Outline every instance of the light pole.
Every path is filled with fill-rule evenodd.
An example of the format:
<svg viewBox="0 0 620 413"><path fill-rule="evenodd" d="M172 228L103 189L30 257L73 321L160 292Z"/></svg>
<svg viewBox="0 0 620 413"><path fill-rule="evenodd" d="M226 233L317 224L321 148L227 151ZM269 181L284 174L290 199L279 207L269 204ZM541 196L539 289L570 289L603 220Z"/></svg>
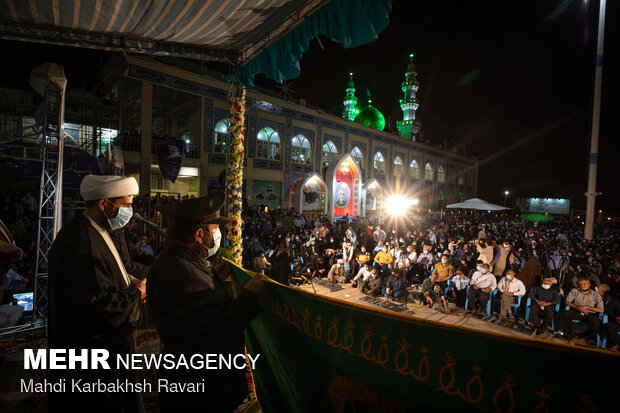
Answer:
<svg viewBox="0 0 620 413"><path fill-rule="evenodd" d="M506 206L507 200L507 196L509 195L509 191L507 189L504 193L505 195L504 206Z"/></svg>
<svg viewBox="0 0 620 413"><path fill-rule="evenodd" d="M584 237L587 241L591 241L593 237L593 232L595 209L595 197L601 193L596 192L596 181L598 157L599 126L600 118L601 95L602 83L604 27L605 19L605 12L606 0L600 0L597 46L595 69L595 78L591 135L589 163L589 171L587 191L585 194L587 199Z"/></svg>

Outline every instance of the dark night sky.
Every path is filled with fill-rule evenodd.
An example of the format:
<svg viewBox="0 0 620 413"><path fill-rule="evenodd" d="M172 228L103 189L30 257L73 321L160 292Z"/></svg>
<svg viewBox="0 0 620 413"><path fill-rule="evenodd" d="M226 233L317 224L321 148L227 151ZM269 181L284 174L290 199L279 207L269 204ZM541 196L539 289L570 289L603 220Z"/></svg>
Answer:
<svg viewBox="0 0 620 413"><path fill-rule="evenodd" d="M358 98L369 88L373 95L373 104L388 117L403 119L398 100L409 53L414 50L419 83L420 108L417 113L426 139L441 144L445 139L450 145L466 146L467 153L477 156L480 161L478 196L493 202L503 203L505 188L516 196L570 197L574 206L585 208L585 192L587 185L587 165L590 137L598 11L598 1L591 1L586 9L581 0L493 1L419 1L395 0L390 24L374 43L352 49L343 49L341 45L322 39L324 51L315 40L301 62L302 74L289 87L312 104L336 111L344 93L347 72L354 71ZM618 109L618 72L618 19L620 12L617 1L607 1L600 145L601 149L597 189L604 194L597 202L597 207L620 209L620 202L614 158L619 149L612 118Z"/></svg>
<svg viewBox="0 0 620 413"><path fill-rule="evenodd" d="M465 146L468 154L477 156L480 162L478 195L492 202L503 203L505 188L514 196L569 197L576 208L584 208L591 123L598 0L590 0L585 8L583 0L461 1L428 1L394 0L390 24L373 43L350 50L321 37L323 49L315 39L301 61L302 75L288 83L296 98L305 98L308 103L339 115L348 72L354 71L358 97L363 97L367 88L372 92L374 105L388 118L399 120L403 116L398 103L409 53L414 50L420 88L418 94L421 106L417 113L425 138L437 143ZM613 119L618 109L619 37L618 33L619 1L607 1L598 181L597 190L604 193L597 201L597 208L620 210L620 202L614 158L619 149ZM64 64L69 81L68 88L80 86L78 82L100 62L104 53L82 49L0 41L5 57L1 72L2 86L25 87L30 69L46 61ZM257 84L274 85L258 76Z"/></svg>

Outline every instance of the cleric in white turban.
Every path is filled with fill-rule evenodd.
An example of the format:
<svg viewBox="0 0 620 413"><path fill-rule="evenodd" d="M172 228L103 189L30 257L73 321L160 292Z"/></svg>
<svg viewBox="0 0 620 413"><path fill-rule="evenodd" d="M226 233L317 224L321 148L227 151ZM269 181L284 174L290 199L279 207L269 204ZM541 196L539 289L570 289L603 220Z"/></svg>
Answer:
<svg viewBox="0 0 620 413"><path fill-rule="evenodd" d="M84 177L80 187L80 194L85 201L95 200L105 198L114 198L131 195L138 195L139 189L136 179L132 177L125 177L109 175L88 175Z"/></svg>
<svg viewBox="0 0 620 413"><path fill-rule="evenodd" d="M135 353L134 333L140 317L140 301L146 297L145 280L135 279L125 266L121 256L111 237L112 232L125 226L133 215L133 197L140 190L134 177L86 175L80 186L80 194L86 202L86 209L69 222L63 224L52 245L49 255L49 348L105 349L111 354L125 355ZM140 393L131 392L115 394L106 392L81 394L52 392L48 395L49 411L63 411L69 405L96 406L98 411L113 411L136 412L143 411ZM110 370L78 370L74 372L54 371L54 380L81 379L85 382L99 381L107 384L134 380L132 373L112 363Z"/></svg>

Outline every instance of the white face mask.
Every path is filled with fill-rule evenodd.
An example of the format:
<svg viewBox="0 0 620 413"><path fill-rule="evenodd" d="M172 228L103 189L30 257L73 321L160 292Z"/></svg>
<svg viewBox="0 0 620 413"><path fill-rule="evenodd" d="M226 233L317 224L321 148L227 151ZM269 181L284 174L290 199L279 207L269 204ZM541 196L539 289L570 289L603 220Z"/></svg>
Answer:
<svg viewBox="0 0 620 413"><path fill-rule="evenodd" d="M110 218L104 213L110 226L112 230L116 230L122 228L127 225L133 216L133 211L132 207L118 207L118 212L116 216ZM105 200L110 203L115 206L117 206L111 201L107 199Z"/></svg>
<svg viewBox="0 0 620 413"><path fill-rule="evenodd" d="M206 248L208 253L208 257L215 255L220 246L222 236L219 227L218 227L215 233L212 234L214 242L214 246L210 248L204 247Z"/></svg>

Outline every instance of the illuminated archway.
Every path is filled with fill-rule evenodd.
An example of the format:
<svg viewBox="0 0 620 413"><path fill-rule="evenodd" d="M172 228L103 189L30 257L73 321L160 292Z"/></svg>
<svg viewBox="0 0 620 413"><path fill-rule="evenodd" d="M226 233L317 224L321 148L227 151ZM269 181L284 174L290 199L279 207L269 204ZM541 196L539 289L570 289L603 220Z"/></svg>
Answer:
<svg viewBox="0 0 620 413"><path fill-rule="evenodd" d="M351 154L346 154L337 162L332 162L327 169L326 174L326 181L328 188L328 192L331 196L328 211L328 216L331 220L335 219L339 219L347 215L353 217L361 214L362 176L360 168Z"/></svg>
<svg viewBox="0 0 620 413"><path fill-rule="evenodd" d="M292 185L290 190L291 194L292 205L296 212L305 213L312 213L325 215L328 203L328 188L324 180L316 173L310 173L304 177L300 178Z"/></svg>
<svg viewBox="0 0 620 413"><path fill-rule="evenodd" d="M380 183L376 179L372 178L364 185L363 193L364 199L364 216L368 218L373 218L378 217L382 214L383 200L383 191Z"/></svg>

